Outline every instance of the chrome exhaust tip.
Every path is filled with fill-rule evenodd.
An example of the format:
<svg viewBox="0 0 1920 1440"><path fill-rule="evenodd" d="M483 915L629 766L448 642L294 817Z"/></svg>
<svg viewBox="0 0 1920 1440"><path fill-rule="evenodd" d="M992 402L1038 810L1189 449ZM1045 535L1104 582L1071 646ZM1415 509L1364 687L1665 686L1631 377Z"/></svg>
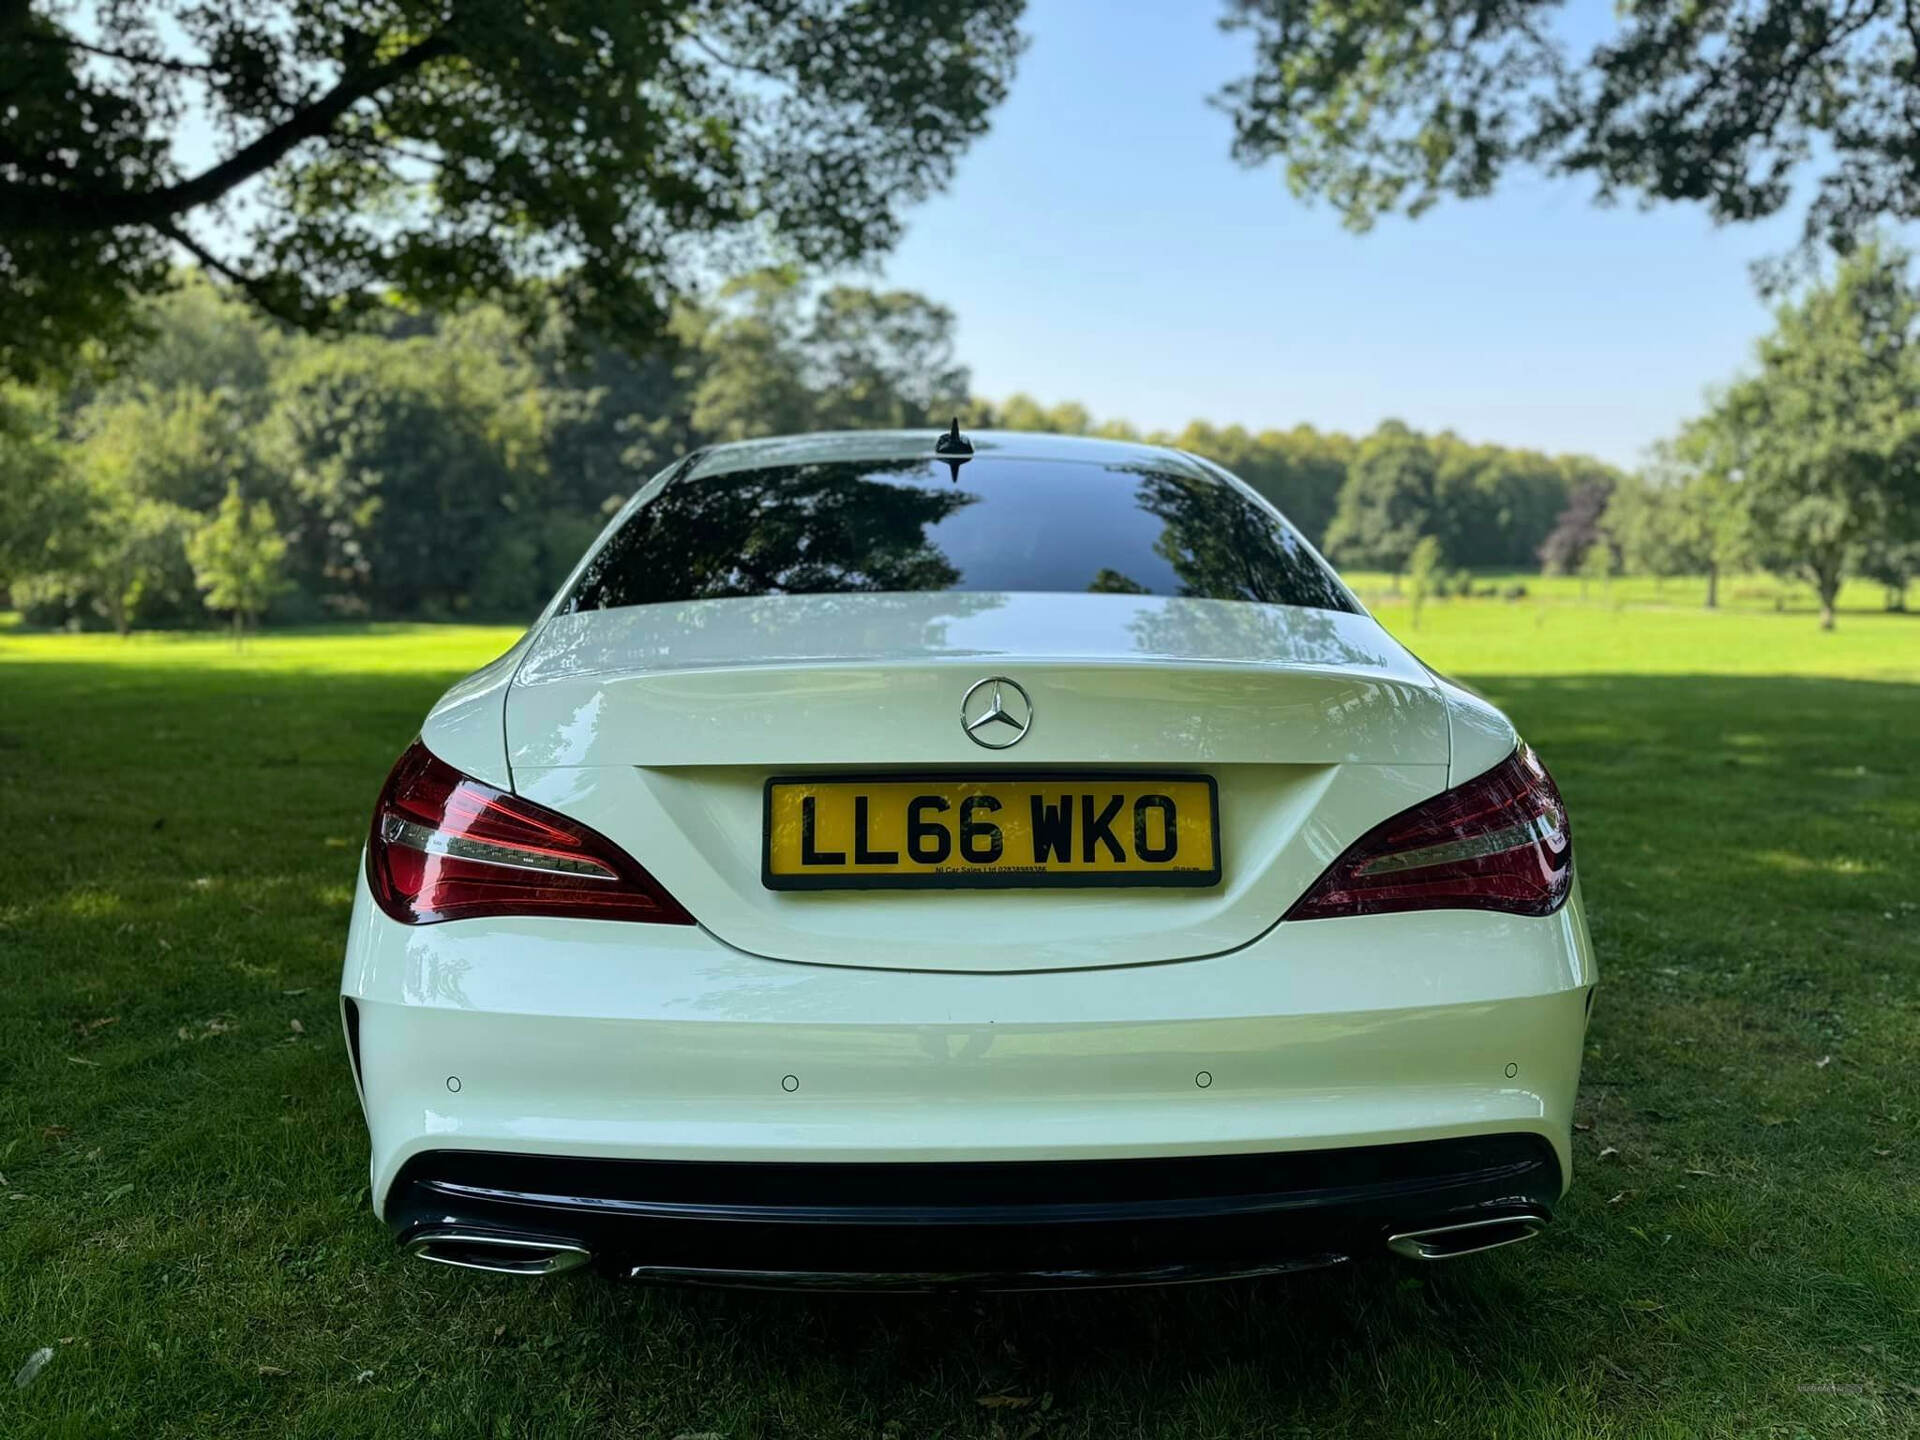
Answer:
<svg viewBox="0 0 1920 1440"><path fill-rule="evenodd" d="M418 1233L404 1244L406 1253L428 1261L464 1269L523 1276L533 1276L563 1272L588 1264L592 1256L586 1248L567 1242L453 1229L437 1229Z"/></svg>
<svg viewBox="0 0 1920 1440"><path fill-rule="evenodd" d="M1547 1217L1535 1211L1481 1218L1411 1231L1391 1233L1386 1240L1388 1248L1398 1254L1420 1260L1439 1260L1475 1253L1531 1239L1545 1227Z"/></svg>

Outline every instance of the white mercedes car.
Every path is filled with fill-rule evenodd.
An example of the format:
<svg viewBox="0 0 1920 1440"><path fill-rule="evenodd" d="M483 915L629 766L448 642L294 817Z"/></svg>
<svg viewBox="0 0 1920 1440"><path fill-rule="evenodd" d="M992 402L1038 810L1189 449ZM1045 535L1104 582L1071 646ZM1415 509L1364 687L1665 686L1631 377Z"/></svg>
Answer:
<svg viewBox="0 0 1920 1440"><path fill-rule="evenodd" d="M1435 1259L1525 1239L1544 1225L1569 1181L1571 1117L1595 975L1560 794L1500 712L1428 670L1385 632L1287 521L1234 476L1195 456L1149 446L1011 433L963 437L954 432L828 434L721 446L689 455L631 498L522 640L437 703L379 794L354 906L341 987L346 1040L371 1137L373 1203L401 1246L423 1259L531 1275L591 1262L640 1280L899 1288L1119 1284L1272 1273L1390 1250Z"/></svg>

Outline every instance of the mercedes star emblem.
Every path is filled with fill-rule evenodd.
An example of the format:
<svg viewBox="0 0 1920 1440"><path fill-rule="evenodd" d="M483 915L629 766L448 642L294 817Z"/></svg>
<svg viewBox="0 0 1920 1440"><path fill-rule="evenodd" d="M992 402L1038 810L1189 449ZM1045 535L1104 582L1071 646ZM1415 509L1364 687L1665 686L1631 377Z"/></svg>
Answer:
<svg viewBox="0 0 1920 1440"><path fill-rule="evenodd" d="M961 704L961 718L964 731L973 742L983 747L996 750L1008 748L1024 737L1032 724L1033 706L1022 686L1009 678L996 676L979 680L966 691Z"/></svg>

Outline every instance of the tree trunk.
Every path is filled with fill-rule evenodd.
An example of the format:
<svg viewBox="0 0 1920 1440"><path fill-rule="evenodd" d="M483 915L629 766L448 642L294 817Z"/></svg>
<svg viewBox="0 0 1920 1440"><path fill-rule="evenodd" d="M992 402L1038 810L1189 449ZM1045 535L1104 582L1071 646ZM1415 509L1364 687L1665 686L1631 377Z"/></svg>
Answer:
<svg viewBox="0 0 1920 1440"><path fill-rule="evenodd" d="M1718 567L1716 562L1710 561L1707 568L1707 588L1705 602L1705 608L1712 609L1717 608Z"/></svg>
<svg viewBox="0 0 1920 1440"><path fill-rule="evenodd" d="M1820 629L1831 631L1835 625L1835 603L1839 586L1838 575L1819 577L1818 586L1820 605Z"/></svg>

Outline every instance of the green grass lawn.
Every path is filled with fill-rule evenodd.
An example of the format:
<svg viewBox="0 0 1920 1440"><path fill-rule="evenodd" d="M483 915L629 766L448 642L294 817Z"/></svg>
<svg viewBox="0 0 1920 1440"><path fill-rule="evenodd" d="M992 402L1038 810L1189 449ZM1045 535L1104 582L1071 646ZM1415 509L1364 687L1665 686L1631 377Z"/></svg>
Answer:
<svg viewBox="0 0 1920 1440"><path fill-rule="evenodd" d="M1920 1435L1920 620L1851 612L1826 636L1802 613L1455 601L1427 607L1414 648L1506 706L1555 771L1568 798L1603 977L1580 1104L1576 1186L1554 1227L1536 1243L1437 1268L1378 1261L1291 1280L1109 1295L903 1299L642 1291L580 1274L531 1283L439 1269L399 1258L367 1207L364 1135L338 1041L334 991L362 825L383 771L443 684L509 643L507 630L411 627L267 637L238 652L220 637L0 636L0 1436L17 1436L1295 1436ZM54 1356L23 1390L6 1379L42 1345Z"/></svg>
<svg viewBox="0 0 1920 1440"><path fill-rule="evenodd" d="M1616 606L1695 608L1704 604L1706 578L1621 575L1604 582L1586 580L1576 575L1543 576L1534 572L1473 572L1474 595L1525 589L1518 602L1533 605L1590 605L1608 609ZM1732 610L1815 614L1818 608L1817 594L1809 583L1760 572L1722 576L1718 590L1719 605ZM1371 605L1399 600L1406 583L1384 572L1342 571L1344 580ZM1880 612L1886 608L1887 593L1882 585L1851 576L1842 583L1836 606L1843 611ZM1904 598L1915 600L1911 589Z"/></svg>

